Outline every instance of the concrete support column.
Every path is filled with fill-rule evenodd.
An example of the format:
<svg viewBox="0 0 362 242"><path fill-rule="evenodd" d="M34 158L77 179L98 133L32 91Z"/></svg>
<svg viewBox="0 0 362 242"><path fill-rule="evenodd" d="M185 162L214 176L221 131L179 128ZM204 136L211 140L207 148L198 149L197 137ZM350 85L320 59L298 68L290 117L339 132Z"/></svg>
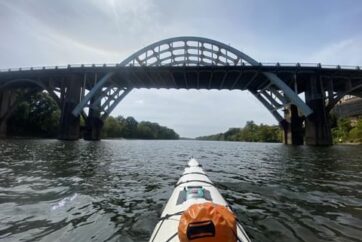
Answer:
<svg viewBox="0 0 362 242"><path fill-rule="evenodd" d="M7 134L7 121L9 117L16 99L15 93L13 93L9 90L5 90L0 92L0 138L5 138Z"/></svg>
<svg viewBox="0 0 362 242"><path fill-rule="evenodd" d="M5 91L1 91L3 92L0 92L0 138L5 138L7 133L7 121L5 118L6 114L8 110L9 96L9 92Z"/></svg>
<svg viewBox="0 0 362 242"><path fill-rule="evenodd" d="M284 144L297 145L303 145L304 143L303 137L304 133L303 124L303 117L300 117L298 111L297 107L294 105L290 105L286 108L285 115L285 119L282 121L281 126L283 127L284 133Z"/></svg>
<svg viewBox="0 0 362 242"><path fill-rule="evenodd" d="M306 118L305 127L306 125L305 134L305 142L307 145L324 146L333 144L330 125L329 119L329 115L327 112L325 104L323 83L318 78L312 78L311 80L307 81L306 86L305 94L306 104L314 111L311 115Z"/></svg>
<svg viewBox="0 0 362 242"><path fill-rule="evenodd" d="M95 141L100 140L101 136L101 130L103 126L103 121L100 117L100 104L95 106L97 107L91 108L89 110L89 112L88 117L86 121L86 124L84 132L84 139L87 140L93 140ZM91 107L94 100L92 98L91 103Z"/></svg>
<svg viewBox="0 0 362 242"><path fill-rule="evenodd" d="M80 117L73 116L72 111L80 101L81 93L81 81L79 77L75 76L71 76L64 81L64 85L61 96L61 105L62 103L61 112L59 132L58 138L62 140L78 140L80 135Z"/></svg>

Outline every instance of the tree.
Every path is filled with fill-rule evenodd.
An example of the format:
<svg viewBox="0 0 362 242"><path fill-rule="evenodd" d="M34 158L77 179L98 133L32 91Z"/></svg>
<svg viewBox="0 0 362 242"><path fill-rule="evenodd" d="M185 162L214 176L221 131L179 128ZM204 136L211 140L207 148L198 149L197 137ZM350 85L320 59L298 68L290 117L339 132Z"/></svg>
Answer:
<svg viewBox="0 0 362 242"><path fill-rule="evenodd" d="M199 137L195 139L208 140L217 140L236 141L259 142L282 142L282 131L279 126L271 126L262 124L258 125L253 122L255 121L247 121L243 128L231 128L224 133L207 136Z"/></svg>
<svg viewBox="0 0 362 242"><path fill-rule="evenodd" d="M136 138L137 136L137 130L138 122L132 117L127 117L125 120L125 125L124 129L123 134L125 138Z"/></svg>
<svg viewBox="0 0 362 242"><path fill-rule="evenodd" d="M154 129L149 125L151 123L147 122L141 122L138 124L137 131L137 137L143 139L154 139L158 138L156 133Z"/></svg>
<svg viewBox="0 0 362 242"><path fill-rule="evenodd" d="M58 129L58 125L60 116L60 111L55 101L51 98L47 92L38 92L31 95L27 98L19 103L15 111L8 121L8 130L10 135L19 135L43 137L56 137Z"/></svg>
<svg viewBox="0 0 362 242"><path fill-rule="evenodd" d="M105 121L102 130L102 137L107 137L111 138L120 137L122 136L122 126L121 124L116 118L112 117L108 117Z"/></svg>
<svg viewBox="0 0 362 242"><path fill-rule="evenodd" d="M361 143L362 141L362 119L359 119L356 124L349 132L349 137L350 141L358 143Z"/></svg>
<svg viewBox="0 0 362 242"><path fill-rule="evenodd" d="M147 121L143 121L139 123L132 117L123 118L122 116L115 117L110 117L106 119L105 124L103 128L102 137L107 138L107 137L114 138L119 137L126 138L149 139L179 139L179 135L173 130L163 126L161 126L157 123Z"/></svg>
<svg viewBox="0 0 362 242"><path fill-rule="evenodd" d="M58 131L58 125L60 117L60 111L55 101L51 98L47 92L39 92L25 97L18 105L8 122L8 130L10 135L22 136L51 137L56 138ZM130 138L153 139L179 139L179 135L173 130L155 123L144 121L138 123L136 119L132 117L125 118L121 116L115 117L109 116L104 122L102 133L102 138Z"/></svg>
<svg viewBox="0 0 362 242"><path fill-rule="evenodd" d="M351 120L346 118L342 118L337 121L337 127L333 128L332 130L332 134L335 143L341 142L345 142L349 140L349 133L352 128L351 121Z"/></svg>
<svg viewBox="0 0 362 242"><path fill-rule="evenodd" d="M225 140L236 141L238 140L241 129L239 128L230 128L229 130L224 133L224 138Z"/></svg>

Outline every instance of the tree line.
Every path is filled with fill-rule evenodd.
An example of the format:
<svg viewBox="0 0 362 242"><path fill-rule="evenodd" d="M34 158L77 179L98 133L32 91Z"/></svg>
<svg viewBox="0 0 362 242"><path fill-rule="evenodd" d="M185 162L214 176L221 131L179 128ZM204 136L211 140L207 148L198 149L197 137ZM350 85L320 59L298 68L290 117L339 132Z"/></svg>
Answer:
<svg viewBox="0 0 362 242"><path fill-rule="evenodd" d="M201 140L208 140L229 141L235 141L258 142L282 142L283 133L279 126L275 125L268 125L262 124L258 125L253 122L255 121L247 121L245 126L242 128L231 128L224 133L222 133L206 136L197 137L196 139Z"/></svg>
<svg viewBox="0 0 362 242"><path fill-rule="evenodd" d="M7 132L9 136L41 137L46 138L56 138L58 134L58 129L60 117L60 111L56 102L52 99L48 93L44 92L36 92L19 101L17 106L8 121L8 128ZM138 122L135 118L131 117L123 118L122 116L114 117L109 116L104 122L104 125L102 131L102 138L119 138L142 139L178 139L179 135L175 131L171 129L153 122L145 121ZM81 117L81 125L84 126L84 121Z"/></svg>
<svg viewBox="0 0 362 242"><path fill-rule="evenodd" d="M56 138L58 134L58 127L60 116L60 111L56 102L45 92L36 92L23 98L18 104L8 121L8 136L24 136L33 137ZM132 117L126 117L119 116L117 117L109 117L105 120L102 132L102 138L152 139L179 139L179 135L173 130L155 123L147 121L143 121L139 122ZM198 137L195 139L204 140L236 141L259 142L282 142L283 133L279 126L275 125L256 124L252 121L248 121L243 128L230 128L227 132L206 136ZM338 118L332 115L331 120L332 134L334 143L362 143L362 117L356 118ZM81 125L84 125L85 121L81 119Z"/></svg>
<svg viewBox="0 0 362 242"><path fill-rule="evenodd" d="M147 121L143 121L139 122L132 117L125 118L121 116L116 117L108 117L105 121L102 131L102 138L117 138L140 139L179 139L179 135L173 130L164 126L162 126L157 123Z"/></svg>
<svg viewBox="0 0 362 242"><path fill-rule="evenodd" d="M283 142L283 131L279 126L275 125L266 125L262 124L258 125L252 121L248 121L243 128L231 128L224 133L222 133L206 136L197 137L196 139L201 140L233 141L260 142ZM339 143L362 143L362 117L346 118L339 118L333 115L330 116L332 131L333 142L336 144Z"/></svg>

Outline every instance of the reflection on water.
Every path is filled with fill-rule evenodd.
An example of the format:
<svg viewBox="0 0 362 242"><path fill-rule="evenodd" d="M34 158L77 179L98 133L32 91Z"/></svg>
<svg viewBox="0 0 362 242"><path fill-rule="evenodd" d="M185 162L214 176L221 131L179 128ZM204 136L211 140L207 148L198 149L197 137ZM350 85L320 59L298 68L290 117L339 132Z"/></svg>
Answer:
<svg viewBox="0 0 362 242"><path fill-rule="evenodd" d="M147 241L168 198L188 159L192 156L200 161L211 178L231 205L253 241L360 241L362 233L362 146L337 146L325 148L303 147L295 147L278 144L183 141L134 141L118 140L95 142L65 142L53 140L9 140L0 142L0 241L53 241L59 238L63 241Z"/></svg>

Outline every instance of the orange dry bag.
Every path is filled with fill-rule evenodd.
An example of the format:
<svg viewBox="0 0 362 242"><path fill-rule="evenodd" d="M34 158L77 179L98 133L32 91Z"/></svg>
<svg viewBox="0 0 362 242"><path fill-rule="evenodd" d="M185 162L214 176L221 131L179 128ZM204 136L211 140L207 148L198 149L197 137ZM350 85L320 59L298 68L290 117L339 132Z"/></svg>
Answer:
<svg viewBox="0 0 362 242"><path fill-rule="evenodd" d="M236 225L236 219L233 213L224 206L208 202L204 203L191 205L188 209L184 211L181 217L178 229L178 235L181 242L190 242L188 241L197 242L237 242Z"/></svg>

